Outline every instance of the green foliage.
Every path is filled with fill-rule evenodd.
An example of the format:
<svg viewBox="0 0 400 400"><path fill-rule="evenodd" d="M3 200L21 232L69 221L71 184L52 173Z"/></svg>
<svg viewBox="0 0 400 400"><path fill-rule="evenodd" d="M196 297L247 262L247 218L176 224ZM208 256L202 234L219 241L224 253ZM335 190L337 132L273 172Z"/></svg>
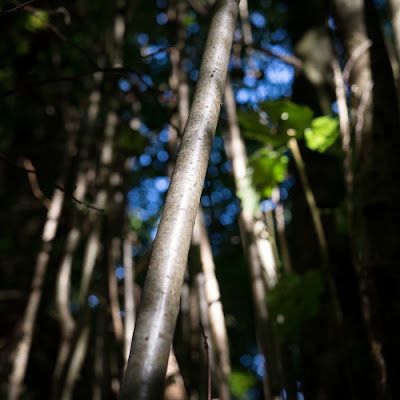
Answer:
<svg viewBox="0 0 400 400"><path fill-rule="evenodd" d="M284 181L287 174L287 168L289 160L287 156L282 154L282 151L277 151L266 148L262 148L254 153L249 160L248 165L251 170L251 177L253 185L261 195L263 197L270 197L273 189L276 185Z"/></svg>
<svg viewBox="0 0 400 400"><path fill-rule="evenodd" d="M292 102L283 100L268 101L259 105L261 111L250 110L247 112L239 112L238 116L240 122L244 128L244 134L247 138L270 144L277 147L285 145L290 138L294 137L298 139L302 138L305 129L311 126L313 113L309 107L298 105Z"/></svg>
<svg viewBox="0 0 400 400"><path fill-rule="evenodd" d="M230 377L229 385L233 395L240 400L249 400L250 396L246 392L250 389L256 385L256 379L253 374L249 372L245 372L237 370L233 370Z"/></svg>
<svg viewBox="0 0 400 400"><path fill-rule="evenodd" d="M307 128L304 134L306 143L308 148L315 150L322 153L329 147L334 144L340 134L338 129L339 123L337 118L333 118L328 116L322 116L316 118L312 120L311 128Z"/></svg>
<svg viewBox="0 0 400 400"><path fill-rule="evenodd" d="M283 137L287 136L301 138L303 135L305 129L310 126L314 112L307 106L299 105L289 101L281 100L270 101L260 104L260 109L268 114L269 120L275 128L278 135Z"/></svg>
<svg viewBox="0 0 400 400"><path fill-rule="evenodd" d="M246 138L258 141L262 143L268 143L279 146L283 144L287 141L270 132L268 128L266 119L257 111L251 110L245 111L247 112L238 111L238 118L240 122L244 129L243 132Z"/></svg>
<svg viewBox="0 0 400 400"><path fill-rule="evenodd" d="M47 25L49 21L49 15L47 12L43 11L38 11L33 14L27 14L25 22L25 28L30 31L33 32L40 30L42 30L47 29Z"/></svg>
<svg viewBox="0 0 400 400"><path fill-rule="evenodd" d="M248 166L251 170L251 177L252 183L262 198L270 197L275 186L284 181L287 173L288 157L282 154L287 149L286 144L290 138L302 139L304 135L307 146L312 150L323 152L333 144L339 135L337 118L326 116L318 117L313 119L313 111L307 106L302 106L286 100L266 101L258 106L260 111L249 110L248 112L239 112L238 116L241 124L244 128L244 135L248 138L272 146L277 150L266 148L256 151L250 158ZM247 197L249 193L243 193L242 197Z"/></svg>
<svg viewBox="0 0 400 400"><path fill-rule="evenodd" d="M143 227L143 222L138 216L134 215L133 214L130 218L130 222L131 226L134 231L140 231Z"/></svg>
<svg viewBox="0 0 400 400"><path fill-rule="evenodd" d="M319 299L324 291L324 285L320 270L309 270L303 275L299 275L295 273L291 273L284 275L270 292L267 299L271 314L272 319L277 322L277 328L286 340L293 340L300 331L305 321L309 318L315 317L319 309Z"/></svg>
<svg viewBox="0 0 400 400"><path fill-rule="evenodd" d="M261 111L250 110L247 112L239 112L239 118L240 122L244 128L244 134L247 138L278 147L286 144L290 137L294 137L300 140L304 136L307 146L312 150L320 152L325 152L327 148L334 144L339 135L338 124L338 119L327 116L322 116L313 119L313 111L307 106L298 105L292 102L283 100L276 101L268 101L259 105Z"/></svg>
<svg viewBox="0 0 400 400"><path fill-rule="evenodd" d="M184 26L187 27L192 23L196 21L195 14L193 13L185 13L183 21Z"/></svg>

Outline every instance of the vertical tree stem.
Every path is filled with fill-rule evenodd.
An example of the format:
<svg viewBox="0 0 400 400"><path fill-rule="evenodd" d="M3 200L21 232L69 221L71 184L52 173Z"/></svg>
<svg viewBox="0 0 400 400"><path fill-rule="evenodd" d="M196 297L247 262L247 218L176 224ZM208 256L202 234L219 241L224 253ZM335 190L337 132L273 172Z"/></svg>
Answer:
<svg viewBox="0 0 400 400"><path fill-rule="evenodd" d="M121 399L149 400L162 398L166 368L179 308L179 301L192 233L212 144L219 115L238 8L238 2L232 0L218 1L212 20L200 69L199 76L190 114L185 130L157 234L154 244L132 343L130 356L121 391Z"/></svg>

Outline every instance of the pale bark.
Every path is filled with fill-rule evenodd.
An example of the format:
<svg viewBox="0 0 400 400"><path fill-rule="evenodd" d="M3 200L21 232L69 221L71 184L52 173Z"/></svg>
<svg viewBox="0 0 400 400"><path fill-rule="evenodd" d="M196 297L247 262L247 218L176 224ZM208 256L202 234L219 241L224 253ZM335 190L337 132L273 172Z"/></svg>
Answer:
<svg viewBox="0 0 400 400"><path fill-rule="evenodd" d="M41 250L37 257L32 283L31 289L22 322L21 333L21 337L17 344L14 355L13 363L9 381L8 396L8 400L17 400L21 396L23 381L25 377L33 336L34 328L41 299L45 277L54 241L57 231L63 207L65 195L64 191L59 189L55 188L47 215L42 234L42 239ZM75 149L76 133L76 124L70 124L65 126L68 137L64 159L64 176L66 175L71 164L70 159L72 153ZM63 187L65 179L63 176L58 184L59 187ZM64 112L68 111L64 109Z"/></svg>
<svg viewBox="0 0 400 400"><path fill-rule="evenodd" d="M400 62L400 1L398 0L388 0L388 4L390 9L391 17L391 24L395 50L397 61L399 64Z"/></svg>
<svg viewBox="0 0 400 400"><path fill-rule="evenodd" d="M61 398L64 400L72 398L74 388L84 361L88 347L88 341L90 326L88 307L88 298L91 281L100 249L100 242L103 226L103 220L98 211L91 211L92 215L93 225L85 247L81 281L79 296L79 306L80 314L78 318L78 328L76 334L77 338L70 364L68 368L67 377L61 392ZM96 196L95 203L96 207L103 210L106 208L109 200L109 182L114 155L116 128L118 118L112 106L108 113L104 133L104 140L101 151L100 162L101 163L98 178L99 190Z"/></svg>
<svg viewBox="0 0 400 400"><path fill-rule="evenodd" d="M169 86L173 93L168 105L171 112L169 127L169 138L167 146L169 156L168 163L168 177L171 178L176 159L176 152L179 146L180 140L180 136L182 135L184 126L182 126L187 120L187 113L184 120L181 116L180 109L180 105L183 99L180 95L180 88L184 81L184 73L181 67L181 54L184 47L185 39L185 33L183 25L184 11L185 5L183 1L172 0L168 2L168 9L167 13L170 26L169 32L172 37L171 42L175 41L170 53L171 70L169 78Z"/></svg>
<svg viewBox="0 0 400 400"><path fill-rule="evenodd" d="M264 371L263 378L264 397L268 400L272 399L279 395L279 389L274 391L274 395L271 391L271 376L276 376L277 371L273 371L274 367L270 361L270 344L271 338L265 338L268 333L268 325L269 319L265 296L264 269L261 261L255 233L255 220L252 209L244 204L242 204L242 208L239 218L239 225L243 247L246 255L250 275L250 279L252 291L258 350L264 357L268 358L266 367L268 371ZM228 116L229 130L229 136L225 141L225 150L229 158L232 158L232 168L237 191L242 191L249 187L250 183L247 174L247 158L244 141L241 137L238 123L236 115L236 106L233 91L229 80L225 89L225 103ZM274 271L274 266L267 266L266 269L270 271Z"/></svg>
<svg viewBox="0 0 400 400"><path fill-rule="evenodd" d="M80 331L74 347L72 357L69 366L67 374L59 399L62 400L73 400L73 394L76 382L80 375L80 372L87 353L89 336L90 332L90 321L88 313L87 314Z"/></svg>
<svg viewBox="0 0 400 400"><path fill-rule="evenodd" d="M95 203L96 207L103 210L106 208L109 198L108 187L114 154L116 128L118 117L114 111L110 110L107 116L104 137L104 141L102 147L100 161L100 168L98 176L98 182L99 190L96 196ZM100 246L100 238L102 227L102 218L96 213L92 213L93 226L86 245L83 266L82 274L79 297L79 305L82 306L86 302L89 290L89 287Z"/></svg>
<svg viewBox="0 0 400 400"><path fill-rule="evenodd" d="M249 19L248 3L247 0L241 0L240 3L239 7L239 11L242 28L243 39L246 46L246 49L247 53L251 53L253 44L253 41L251 25Z"/></svg>
<svg viewBox="0 0 400 400"><path fill-rule="evenodd" d="M211 247L203 220L203 215L202 208L199 207L193 232L192 246L197 246L199 251L199 255L204 278L206 305L207 303L207 311L209 315L209 321L212 338L212 344L214 348L215 360L215 365L218 379L215 383L219 391L219 397L223 400L230 400L229 380L231 369L230 365L229 346L224 314L220 296L219 284L215 275L215 267Z"/></svg>
<svg viewBox="0 0 400 400"><path fill-rule="evenodd" d="M81 238L81 233L80 226L82 222L81 207L73 210L71 228L67 236L63 258L62 258L57 276L56 289L56 303L60 321L61 329L61 340L53 376L53 396L57 399L57 393L61 375L67 361L72 343L73 334L75 329L75 321L71 313L70 306L70 300L71 272L73 259ZM100 91L97 89L90 94L89 98L87 132L82 133L84 134L80 151L80 164L77 173L75 195L77 199L84 199L85 197L90 180L95 176L94 167L94 163L90 161L89 153L93 142L93 136L95 124L99 113L99 108L101 96ZM95 76L96 87L100 84L104 75L100 73Z"/></svg>
<svg viewBox="0 0 400 400"><path fill-rule="evenodd" d="M288 273L292 272L292 264L288 245L285 230L284 206L280 201L280 191L278 187L273 189L272 198L276 204L276 208L274 213L276 224L276 228L278 241L283 268L284 272Z"/></svg>
<svg viewBox="0 0 400 400"><path fill-rule="evenodd" d="M169 352L179 308L179 301L193 228L201 194L212 143L219 115L235 25L238 5L236 1L227 0L218 2L211 24L200 69L198 81L189 118L185 130L157 234L154 244L139 311L129 360L121 391L121 399L160 399L163 394L163 387Z"/></svg>
<svg viewBox="0 0 400 400"><path fill-rule="evenodd" d="M214 359L209 355L213 353L213 344L211 339L211 329L210 320L208 312L208 304L205 289L205 278L203 272L199 271L194 275L193 284L195 288L196 297L195 301L198 308L199 316L197 320L193 318L193 325L197 324L199 325L201 334L198 336L199 340L198 345L199 346L202 363L204 367L204 375L206 378L206 384L201 384L199 392L200 397L204 397L201 395L207 393L207 398L211 399L213 390L212 389L211 382L216 380L210 377L215 377L215 368Z"/></svg>
<svg viewBox="0 0 400 400"><path fill-rule="evenodd" d="M169 79L169 84L173 94L169 103L171 114L169 126L169 138L167 146L169 155L168 164L168 178L171 179L176 161L176 157L180 142L189 114L189 94L186 74L182 68L182 58L185 45L186 36L184 24L185 12L187 4L184 0L172 0L168 2L168 9L167 13L170 26L169 32L171 36L171 42L174 43L170 54L171 68ZM165 400L172 397L176 400L182 400L187 398L188 396L172 345L168 360L164 398ZM184 312L185 308L190 309L189 304L189 296L190 288L189 284L184 282L182 286L180 307L182 315L182 326L185 325L185 319L189 319L189 313ZM184 338L184 339L190 338L190 331L188 331ZM189 358L187 355L181 362L185 363ZM185 340L181 344L182 348L185 348ZM184 354L190 355L189 351Z"/></svg>
<svg viewBox="0 0 400 400"><path fill-rule="evenodd" d="M118 297L118 282L115 271L117 263L120 258L121 252L120 248L121 240L116 236L111 239L111 249L109 249L108 270L108 288L109 294L110 308L113 326L114 334L117 342L123 346L123 325L121 315L121 310Z"/></svg>
<svg viewBox="0 0 400 400"><path fill-rule="evenodd" d="M179 366L177 361L172 346L169 355L168 366L166 374L166 387L164 396L164 400L185 400L188 398L182 376L180 372Z"/></svg>
<svg viewBox="0 0 400 400"><path fill-rule="evenodd" d="M125 312L124 335L124 368L126 367L128 360L135 322L136 312L136 307L134 295L134 267L132 255L132 250L133 234L130 230L129 221L126 219L125 224L123 246L123 261L125 274L124 281L124 296Z"/></svg>
<svg viewBox="0 0 400 400"><path fill-rule="evenodd" d="M369 41L365 25L363 0L354 0L350 2L343 0L333 0L337 22L339 26L339 31L344 43L346 52L349 59L353 58L354 62L351 62L351 69L348 74L346 73L348 79L351 86L352 104L353 108L357 110L360 104L363 94L367 91L372 79L370 64L370 49L366 48L362 53L359 48L363 48ZM369 131L372 127L372 99L370 96L365 105L363 116L364 116L363 129ZM362 140L359 145L362 146ZM357 54L356 58L353 54Z"/></svg>
<svg viewBox="0 0 400 400"><path fill-rule="evenodd" d="M15 351L13 365L9 383L8 400L18 400L22 391L22 386L25 375L33 337L35 323L42 295L43 286L46 273L52 248L52 243L56 234L64 200L64 194L61 190L55 189L48 212L42 235L42 248L37 258L32 284L31 290L22 323L22 329L21 338L18 343Z"/></svg>
<svg viewBox="0 0 400 400"><path fill-rule="evenodd" d="M90 329L90 312L87 304L90 286L94 270L100 250L100 240L104 226L102 215L99 215L99 211L90 210L90 219L92 223L91 230L89 234L84 252L80 289L78 302L80 312L77 325L74 347L64 384L61 390L61 399L66 400L72 398L75 386L85 359L88 348L88 344ZM109 192L110 186L111 170L115 157L115 153L118 118L117 110L118 102L111 99L106 117L103 135L103 141L100 152L99 169L96 179L97 188L98 190L95 199L95 205L97 209L105 210L109 202ZM116 68L122 66L122 48L125 30L125 17L121 10L117 8L112 27L113 31L113 47L109 52L109 59L111 60L112 66ZM124 1L122 0L117 3L117 7L123 7ZM120 326L120 335L122 340L122 326ZM95 103L93 103L93 111L96 110Z"/></svg>
<svg viewBox="0 0 400 400"><path fill-rule="evenodd" d="M108 316L106 312L104 311L97 314L96 330L95 347L95 352L93 361L94 381L93 387L92 400L101 400L106 397L104 391L105 365L105 353L106 355L105 347L106 325L107 327L106 321Z"/></svg>

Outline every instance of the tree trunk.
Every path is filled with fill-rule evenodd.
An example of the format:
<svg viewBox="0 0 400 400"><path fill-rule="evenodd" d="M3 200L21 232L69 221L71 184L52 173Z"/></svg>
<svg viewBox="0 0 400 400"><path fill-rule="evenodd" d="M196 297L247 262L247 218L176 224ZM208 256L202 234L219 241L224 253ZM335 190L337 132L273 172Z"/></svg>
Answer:
<svg viewBox="0 0 400 400"><path fill-rule="evenodd" d="M392 318L394 312L399 309L400 300L398 295L400 286L394 278L400 253L395 237L400 220L400 215L397 205L400 199L400 192L397 186L392 184L390 176L398 176L399 168L395 153L399 144L398 102L393 75L387 51L379 25L379 20L372 2L359 0L351 3L335 0L335 11L338 27L346 52L350 58L358 53L351 66L349 81L352 91L352 105L357 115L357 124L355 128L356 160L356 198L360 205L359 212L355 219L358 230L353 251L360 255L355 261L361 296L363 315L369 340L375 383L375 398L382 399L398 398L400 387L397 383L396 372L399 365L399 352L396 343L399 332L393 329ZM359 50L368 40L372 43L371 47L361 52Z"/></svg>
<svg viewBox="0 0 400 400"><path fill-rule="evenodd" d="M154 245L137 320L128 364L121 391L121 399L162 399L166 368L179 308L179 300L192 233L214 135L219 115L238 8L237 2L232 0L218 1L211 24L200 70L196 91L177 160Z"/></svg>

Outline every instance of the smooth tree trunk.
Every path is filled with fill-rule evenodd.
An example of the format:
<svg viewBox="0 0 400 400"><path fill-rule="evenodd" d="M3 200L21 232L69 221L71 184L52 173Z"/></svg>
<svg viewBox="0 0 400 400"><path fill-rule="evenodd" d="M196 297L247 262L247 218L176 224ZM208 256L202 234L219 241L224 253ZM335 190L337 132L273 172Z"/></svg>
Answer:
<svg viewBox="0 0 400 400"><path fill-rule="evenodd" d="M61 331L61 338L59 346L57 359L53 374L53 398L57 398L60 384L60 380L71 349L73 336L75 329L75 321L70 309L71 293L70 289L71 283L72 264L81 240L82 210L83 206L72 209L71 227L66 240L64 253L58 270L56 286L56 302ZM91 93L89 97L89 104L87 112L88 116L86 131L81 133L83 137L79 155L80 159L76 180L76 188L74 192L76 198L81 199L85 199L89 184L91 175L95 176L95 167L94 163L90 158L91 149L94 143L94 133L95 123L98 117L101 97L99 87L104 75L100 73L95 76L96 88Z"/></svg>
<svg viewBox="0 0 400 400"><path fill-rule="evenodd" d="M157 234L154 244L132 343L130 356L121 389L121 399L161 399L163 395L165 374L179 307L179 301L192 233L215 131L220 111L233 35L238 9L238 1L226 0L217 2L206 43L190 114L185 130Z"/></svg>
<svg viewBox="0 0 400 400"><path fill-rule="evenodd" d="M251 202L244 195L241 201L242 208L239 218L239 226L243 248L246 255L249 271L253 301L255 325L256 325L256 338L259 353L266 358L262 379L265 400L274 400L278 398L281 388L278 370L276 366L273 348L274 347L270 333L270 323L269 314L266 301L266 288L264 276L265 270L270 271L267 277L267 281L271 282L275 280L275 265L271 265L263 270L263 264L261 259L255 231L255 224L256 220L253 215L253 208ZM236 106L233 91L229 80L225 90L225 100L229 126L229 135L225 139L225 150L228 156L232 161L232 168L237 192L248 193L251 189L247 174L247 158L245 144L240 134L240 130L236 115Z"/></svg>
<svg viewBox="0 0 400 400"><path fill-rule="evenodd" d="M220 290L215 271L215 266L211 246L204 223L204 217L202 208L200 205L197 215L193 233L191 253L193 251L194 256L198 258L197 262L201 264L202 274L204 278L204 293L206 300L206 309L209 316L209 322L212 340L209 345L214 350L209 353L215 355L210 360L214 362L217 378L213 383L217 388L220 400L230 400L229 379L231 371L229 352L229 344L223 308L220 297Z"/></svg>
<svg viewBox="0 0 400 400"><path fill-rule="evenodd" d="M64 201L64 192L55 189L47 216L42 235L42 248L37 258L32 284L31 290L22 323L22 328L21 337L17 345L14 356L14 360L12 370L10 377L8 397L9 400L18 400L22 392L22 386L26 371L31 348L36 320L43 291L43 287L54 239L55 238Z"/></svg>
<svg viewBox="0 0 400 400"><path fill-rule="evenodd" d="M65 188L66 177L71 167L71 156L75 150L76 138L76 130L73 123L68 128L66 123L66 130L68 134L68 138L64 155L64 165L62 176L55 187L45 223L43 227L41 249L37 257L29 297L21 325L21 334L17 342L13 360L12 369L9 377L8 400L18 400L22 394L24 381L32 345L34 330L42 296L45 279L53 247L54 242L63 210L66 193L63 187ZM64 114L68 109L62 107Z"/></svg>

